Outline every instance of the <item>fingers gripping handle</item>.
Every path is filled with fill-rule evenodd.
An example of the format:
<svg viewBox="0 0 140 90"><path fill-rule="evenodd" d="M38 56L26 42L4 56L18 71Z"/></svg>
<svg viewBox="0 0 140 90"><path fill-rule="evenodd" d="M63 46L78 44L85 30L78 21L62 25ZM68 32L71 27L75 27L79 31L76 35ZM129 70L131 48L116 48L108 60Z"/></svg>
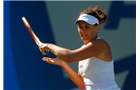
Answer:
<svg viewBox="0 0 140 90"><path fill-rule="evenodd" d="M48 54L49 52L50 51L44 48L40 48L41 53L44 55Z"/></svg>
<svg viewBox="0 0 140 90"><path fill-rule="evenodd" d="M49 50L46 50L45 48L43 56L44 55L45 55L49 53Z"/></svg>
<svg viewBox="0 0 140 90"><path fill-rule="evenodd" d="M45 44L41 44L39 47L40 50L43 55L45 55L49 53L49 51Z"/></svg>

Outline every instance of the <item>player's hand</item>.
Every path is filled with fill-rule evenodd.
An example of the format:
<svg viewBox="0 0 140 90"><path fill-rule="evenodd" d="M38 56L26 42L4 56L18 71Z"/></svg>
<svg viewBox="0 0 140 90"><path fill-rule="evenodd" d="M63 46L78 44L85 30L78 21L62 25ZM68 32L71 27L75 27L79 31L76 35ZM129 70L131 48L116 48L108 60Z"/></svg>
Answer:
<svg viewBox="0 0 140 90"><path fill-rule="evenodd" d="M62 63L66 63L58 58L55 58L43 57L42 60L50 64L59 65L57 66L62 66L64 64Z"/></svg>
<svg viewBox="0 0 140 90"><path fill-rule="evenodd" d="M42 43L39 45L39 49L43 55L45 55L49 53L49 51L47 47L47 44Z"/></svg>

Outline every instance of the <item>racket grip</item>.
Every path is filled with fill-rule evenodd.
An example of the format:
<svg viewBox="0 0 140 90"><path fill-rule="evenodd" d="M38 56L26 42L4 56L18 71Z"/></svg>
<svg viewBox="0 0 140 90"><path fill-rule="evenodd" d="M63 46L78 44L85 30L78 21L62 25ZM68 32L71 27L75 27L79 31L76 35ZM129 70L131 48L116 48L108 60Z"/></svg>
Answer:
<svg viewBox="0 0 140 90"><path fill-rule="evenodd" d="M45 55L49 53L49 50L45 49L44 50L43 55Z"/></svg>
<svg viewBox="0 0 140 90"><path fill-rule="evenodd" d="M49 53L49 50L44 50L44 53L47 54Z"/></svg>
<svg viewBox="0 0 140 90"><path fill-rule="evenodd" d="M39 48L42 54L45 55L49 53L49 50L45 47L45 44L44 44L41 42L38 44ZM43 46L44 45L44 46Z"/></svg>

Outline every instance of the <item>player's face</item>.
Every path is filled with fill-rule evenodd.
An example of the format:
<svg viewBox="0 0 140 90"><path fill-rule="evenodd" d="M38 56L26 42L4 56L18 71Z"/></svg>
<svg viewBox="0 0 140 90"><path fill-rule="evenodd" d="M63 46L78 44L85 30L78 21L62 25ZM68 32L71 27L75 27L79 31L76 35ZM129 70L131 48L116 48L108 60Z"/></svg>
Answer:
<svg viewBox="0 0 140 90"><path fill-rule="evenodd" d="M78 32L80 36L84 43L85 44L86 44L93 40L97 37L97 33L98 31L97 26L93 25L91 25L83 21L79 21L78 24Z"/></svg>

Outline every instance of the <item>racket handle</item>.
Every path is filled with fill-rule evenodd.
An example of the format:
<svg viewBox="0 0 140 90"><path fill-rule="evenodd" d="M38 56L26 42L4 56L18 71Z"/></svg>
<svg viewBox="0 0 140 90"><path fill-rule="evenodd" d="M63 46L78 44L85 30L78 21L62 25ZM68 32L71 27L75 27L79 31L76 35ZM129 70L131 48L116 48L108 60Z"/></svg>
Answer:
<svg viewBox="0 0 140 90"><path fill-rule="evenodd" d="M49 50L44 50L44 55L48 54L49 52Z"/></svg>
<svg viewBox="0 0 140 90"><path fill-rule="evenodd" d="M47 48L44 47L46 45L41 42L38 43L39 48L42 54L45 55L49 53L49 50ZM43 45L44 45L44 46ZM44 48L43 47L44 47Z"/></svg>
<svg viewBox="0 0 140 90"><path fill-rule="evenodd" d="M41 50L41 52L43 55L47 55L49 52L49 50L45 49L43 50Z"/></svg>

